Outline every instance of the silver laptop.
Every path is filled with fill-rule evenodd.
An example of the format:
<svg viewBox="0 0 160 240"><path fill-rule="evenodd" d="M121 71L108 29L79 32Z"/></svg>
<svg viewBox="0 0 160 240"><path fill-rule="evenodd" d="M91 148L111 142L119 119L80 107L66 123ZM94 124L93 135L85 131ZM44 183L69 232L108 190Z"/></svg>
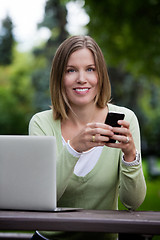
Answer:
<svg viewBox="0 0 160 240"><path fill-rule="evenodd" d="M1 134L0 139L0 209L28 210L49 211L54 211L56 208L56 142L55 137L51 136L11 136L7 135L3 136Z"/></svg>

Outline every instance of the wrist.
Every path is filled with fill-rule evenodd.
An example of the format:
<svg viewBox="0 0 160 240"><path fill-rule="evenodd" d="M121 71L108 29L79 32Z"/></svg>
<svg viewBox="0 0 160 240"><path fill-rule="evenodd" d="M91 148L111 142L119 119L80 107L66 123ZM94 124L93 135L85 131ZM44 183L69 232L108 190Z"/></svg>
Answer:
<svg viewBox="0 0 160 240"><path fill-rule="evenodd" d="M125 154L124 152L123 157L125 162L131 162L135 161L136 157L137 150L135 148L135 150L129 153L130 154Z"/></svg>
<svg viewBox="0 0 160 240"><path fill-rule="evenodd" d="M124 155L123 153L122 159L122 163L127 166L135 166L140 164L141 162L141 158L140 153L138 153L137 149L136 152L136 156L134 160L129 162L127 161L125 161L124 156Z"/></svg>

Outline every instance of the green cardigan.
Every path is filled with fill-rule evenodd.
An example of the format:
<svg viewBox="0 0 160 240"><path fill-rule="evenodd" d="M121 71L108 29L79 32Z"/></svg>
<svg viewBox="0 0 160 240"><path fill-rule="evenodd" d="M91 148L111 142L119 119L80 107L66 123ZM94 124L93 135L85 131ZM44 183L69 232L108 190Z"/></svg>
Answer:
<svg viewBox="0 0 160 240"><path fill-rule="evenodd" d="M48 110L35 114L32 118L29 125L29 135L42 135L55 136L57 144L57 207L71 207L87 209L114 210L118 210L118 195L122 203L129 209L133 210L139 207L145 198L146 190L146 186L142 169L142 164L131 166L124 165L121 160L122 156L122 151L119 149L111 148L104 146L99 159L94 168L84 177L80 177L74 174L73 171L78 158L73 156L68 152L67 147L63 145L62 141L61 126L60 120L54 120L52 110ZM140 154L140 140L139 125L135 114L129 109L110 104L108 103L109 111L123 112L125 115L125 120L130 123L130 128L135 144L137 150ZM74 238L78 240L82 238ZM68 239L72 239L70 236ZM108 239L107 237L102 239Z"/></svg>

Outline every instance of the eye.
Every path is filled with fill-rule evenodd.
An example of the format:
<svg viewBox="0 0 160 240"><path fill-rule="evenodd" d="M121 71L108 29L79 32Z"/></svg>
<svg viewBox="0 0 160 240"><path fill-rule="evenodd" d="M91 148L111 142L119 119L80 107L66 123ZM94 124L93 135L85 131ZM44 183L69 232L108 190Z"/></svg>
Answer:
<svg viewBox="0 0 160 240"><path fill-rule="evenodd" d="M86 70L89 72L95 71L95 68L94 67L90 67Z"/></svg>
<svg viewBox="0 0 160 240"><path fill-rule="evenodd" d="M75 72L75 69L71 68L70 68L66 70L67 73L71 73Z"/></svg>

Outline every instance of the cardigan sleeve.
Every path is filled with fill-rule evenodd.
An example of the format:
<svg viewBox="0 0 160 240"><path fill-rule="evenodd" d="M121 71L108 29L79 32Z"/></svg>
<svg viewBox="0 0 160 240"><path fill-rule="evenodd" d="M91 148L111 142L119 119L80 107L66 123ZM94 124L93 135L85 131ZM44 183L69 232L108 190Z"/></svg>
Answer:
<svg viewBox="0 0 160 240"><path fill-rule="evenodd" d="M67 186L74 169L74 167L78 159L78 157L73 156L68 150L66 145L64 146L63 147L62 141L61 134L60 136L60 131L54 120L52 118L48 113L48 111L45 111L34 115L30 121L29 126L29 135L44 136L56 136L57 150L56 173L57 194L57 199L58 201L63 194Z"/></svg>
<svg viewBox="0 0 160 240"><path fill-rule="evenodd" d="M129 209L135 210L136 209L141 205L144 200L146 193L146 185L143 173L142 166L142 161L140 161L139 165L129 166L125 165L121 160L120 169L120 180L119 193L121 202ZM129 121L130 123L130 130L132 134L134 140L135 146L137 150L140 154L140 159L141 157L141 150L140 135L140 131L138 121L134 113L132 111L132 115ZM122 159L122 155L121 153L121 157Z"/></svg>

